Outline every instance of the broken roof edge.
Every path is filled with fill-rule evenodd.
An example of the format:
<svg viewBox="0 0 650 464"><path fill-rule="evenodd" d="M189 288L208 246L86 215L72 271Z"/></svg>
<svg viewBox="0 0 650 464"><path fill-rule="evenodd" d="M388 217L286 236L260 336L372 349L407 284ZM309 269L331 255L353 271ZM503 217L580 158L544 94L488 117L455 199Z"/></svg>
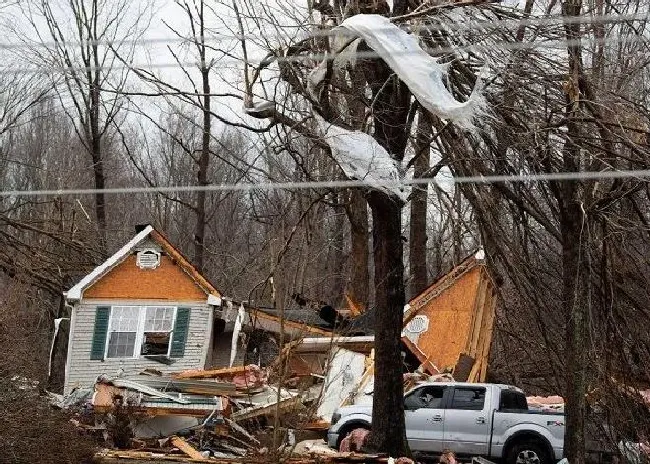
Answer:
<svg viewBox="0 0 650 464"><path fill-rule="evenodd" d="M222 301L221 294L210 281L205 278L194 266L189 259L182 254L164 235L149 224L143 230L139 232L127 243L105 261L84 277L74 286L69 290L63 293L64 298L68 301L80 301L84 291L129 256L134 248L150 235L177 264L207 295L206 304L214 306L220 306Z"/></svg>
<svg viewBox="0 0 650 464"><path fill-rule="evenodd" d="M137 233L134 237L115 253L85 276L79 282L66 292L62 292L67 301L80 301L84 290L116 265L120 263L125 257L129 255L133 248L143 241L154 229L152 225L147 225L141 232Z"/></svg>
<svg viewBox="0 0 650 464"><path fill-rule="evenodd" d="M459 264L455 266L448 272L440 276L414 297L410 299L404 307L404 324L422 307L417 303L423 299L425 295L443 286L450 280L458 279L462 276L476 267L481 266L485 267L485 252L482 246L464 258ZM489 272L486 273L494 286L494 282Z"/></svg>
<svg viewBox="0 0 650 464"><path fill-rule="evenodd" d="M194 266L190 260L167 239L165 235L153 228L151 235L163 248L166 253L177 261L181 268L209 295L211 294L220 299L222 295L210 281Z"/></svg>

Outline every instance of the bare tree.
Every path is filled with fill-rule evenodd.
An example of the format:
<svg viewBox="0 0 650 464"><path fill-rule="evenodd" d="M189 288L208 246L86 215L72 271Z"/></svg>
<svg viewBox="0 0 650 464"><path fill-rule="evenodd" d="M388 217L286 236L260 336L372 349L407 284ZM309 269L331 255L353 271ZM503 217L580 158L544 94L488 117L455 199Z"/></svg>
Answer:
<svg viewBox="0 0 650 464"><path fill-rule="evenodd" d="M21 9L37 40L32 40L28 34L23 35L25 41L32 44L33 55L40 64L52 70L50 74L56 94L65 113L72 120L77 134L90 158L93 175L93 186L97 189L105 189L107 176L104 166L107 135L110 129L117 121L125 101L119 94L127 85L128 70L119 67L114 50L118 50L131 59L134 55L135 40L141 35L146 24L146 8L134 11L132 3L126 1L80 0L68 2L40 1L34 4L21 5ZM103 191L94 194L94 207L101 246L106 247L107 203Z"/></svg>

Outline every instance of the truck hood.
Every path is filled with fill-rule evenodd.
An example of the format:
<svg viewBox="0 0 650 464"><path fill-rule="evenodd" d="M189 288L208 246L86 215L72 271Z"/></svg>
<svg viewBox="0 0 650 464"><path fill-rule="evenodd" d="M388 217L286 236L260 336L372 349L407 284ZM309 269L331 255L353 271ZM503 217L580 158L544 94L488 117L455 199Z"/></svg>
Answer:
<svg viewBox="0 0 650 464"><path fill-rule="evenodd" d="M354 414L362 414L370 416L372 415L372 406L358 405L347 406L341 407L336 410L336 413L338 413L343 417L348 416Z"/></svg>

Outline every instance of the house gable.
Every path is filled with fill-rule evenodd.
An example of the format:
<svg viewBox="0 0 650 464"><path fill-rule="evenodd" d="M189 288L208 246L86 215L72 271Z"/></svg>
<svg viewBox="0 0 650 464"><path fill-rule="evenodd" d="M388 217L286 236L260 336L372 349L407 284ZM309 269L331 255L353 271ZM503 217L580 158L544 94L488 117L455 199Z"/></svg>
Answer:
<svg viewBox="0 0 650 464"><path fill-rule="evenodd" d="M187 258L176 249L164 236L149 225L142 230L129 242L67 292L66 297L69 301L79 301L83 298L104 299L149 299L173 301L199 301L207 299L209 305L221 305L221 296L214 286L197 271ZM145 262L138 259L138 253L148 249L160 257L159 262L147 266ZM147 260L151 264L152 255L150 255Z"/></svg>
<svg viewBox="0 0 650 464"><path fill-rule="evenodd" d="M130 255L84 291L83 297L97 299L119 299L123 300L138 299L164 300L175 301L200 301L206 299L206 292L170 257L164 254L160 257L160 264L154 269L144 269L136 264L136 253Z"/></svg>

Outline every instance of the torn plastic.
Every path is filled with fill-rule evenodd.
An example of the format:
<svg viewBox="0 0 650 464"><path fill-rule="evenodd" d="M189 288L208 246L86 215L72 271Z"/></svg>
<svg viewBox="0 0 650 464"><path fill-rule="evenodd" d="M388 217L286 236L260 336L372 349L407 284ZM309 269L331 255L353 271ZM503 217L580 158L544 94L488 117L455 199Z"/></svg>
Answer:
<svg viewBox="0 0 650 464"><path fill-rule="evenodd" d="M348 178L360 180L374 188L396 197L405 203L406 195L403 188L399 185L401 177L398 163L392 159L388 152L370 135L360 131L351 131L329 123L315 113L315 118L322 134L324 142L330 147L333 157Z"/></svg>
<svg viewBox="0 0 650 464"><path fill-rule="evenodd" d="M480 95L481 85L479 80L468 101L459 102L443 84L447 71L447 65L440 63L421 48L416 37L401 29L384 16L359 14L346 19L339 27L345 29L363 39L369 47L379 55L407 86L420 103L428 110L442 118L452 121L459 126L466 129L473 129L473 119L485 102Z"/></svg>
<svg viewBox="0 0 650 464"><path fill-rule="evenodd" d="M54 320L54 332L52 338L50 349L49 357L48 370L48 379L50 378L51 374L52 360L53 356L53 352L57 335L62 321L70 318L58 318Z"/></svg>
<svg viewBox="0 0 650 464"><path fill-rule="evenodd" d="M231 351L230 356L229 367L232 367L236 358L239 335L241 331L243 324L245 316L245 312L244 307L242 303L239 308L234 324L233 333L231 343Z"/></svg>

